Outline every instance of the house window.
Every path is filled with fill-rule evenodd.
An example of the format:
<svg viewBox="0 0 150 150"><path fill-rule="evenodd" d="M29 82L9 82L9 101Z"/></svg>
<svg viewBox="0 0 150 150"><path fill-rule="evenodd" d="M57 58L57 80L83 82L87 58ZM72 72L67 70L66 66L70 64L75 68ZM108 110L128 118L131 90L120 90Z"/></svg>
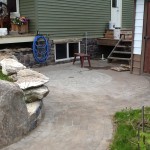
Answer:
<svg viewBox="0 0 150 150"><path fill-rule="evenodd" d="M79 50L78 46L79 48L78 43L69 43L69 57L74 57L74 53L78 53L78 48Z"/></svg>
<svg viewBox="0 0 150 150"><path fill-rule="evenodd" d="M78 43L66 43L56 44L55 47L55 60L56 62L59 61L67 60L75 58L74 57L74 53L79 53L80 51L80 42Z"/></svg>
<svg viewBox="0 0 150 150"><path fill-rule="evenodd" d="M67 58L67 45L65 44L56 44L56 60L60 59L64 59Z"/></svg>
<svg viewBox="0 0 150 150"><path fill-rule="evenodd" d="M16 0L7 0L7 4L10 11L11 12L17 12L17 9Z"/></svg>
<svg viewBox="0 0 150 150"><path fill-rule="evenodd" d="M16 17L16 16L19 17L20 16L19 9L19 0L2 0L0 1L8 5L9 11L10 9L11 18Z"/></svg>
<svg viewBox="0 0 150 150"><path fill-rule="evenodd" d="M112 7L117 8L117 0L112 0Z"/></svg>

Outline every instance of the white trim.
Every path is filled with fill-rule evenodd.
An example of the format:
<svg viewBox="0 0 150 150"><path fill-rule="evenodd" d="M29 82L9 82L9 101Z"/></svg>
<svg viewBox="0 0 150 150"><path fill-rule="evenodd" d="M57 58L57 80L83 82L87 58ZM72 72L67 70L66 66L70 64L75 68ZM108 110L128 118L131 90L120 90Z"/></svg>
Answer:
<svg viewBox="0 0 150 150"><path fill-rule="evenodd" d="M143 34L142 36L143 31L143 27L144 15L144 0L136 0L136 5L135 16L135 20L134 35L134 41L133 50L133 54L136 54L141 55L142 49L142 40L143 36L142 38Z"/></svg>
<svg viewBox="0 0 150 150"><path fill-rule="evenodd" d="M67 58L69 58L69 43L67 43Z"/></svg>
<svg viewBox="0 0 150 150"><path fill-rule="evenodd" d="M11 12L10 15L11 18L17 17L21 17L20 16L19 4L19 0L16 0L16 7L17 11L15 12Z"/></svg>
<svg viewBox="0 0 150 150"><path fill-rule="evenodd" d="M78 48L79 54L81 51L81 44L82 43L78 42Z"/></svg>
<svg viewBox="0 0 150 150"><path fill-rule="evenodd" d="M0 44L5 44L12 43L16 43L29 42L33 42L35 36L22 36L14 37L16 36L8 37L6 36L2 37L0 36Z"/></svg>

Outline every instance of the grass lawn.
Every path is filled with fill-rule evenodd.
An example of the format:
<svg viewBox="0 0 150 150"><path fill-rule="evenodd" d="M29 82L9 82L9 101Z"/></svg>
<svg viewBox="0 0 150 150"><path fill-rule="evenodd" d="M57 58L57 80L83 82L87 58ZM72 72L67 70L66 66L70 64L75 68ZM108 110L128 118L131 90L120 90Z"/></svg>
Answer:
<svg viewBox="0 0 150 150"><path fill-rule="evenodd" d="M109 148L112 150L138 150L138 142L139 144L140 150L150 150L150 108L145 108L145 122L145 131L143 134L142 129L142 110L137 110L127 109L120 112L117 112L114 117L114 121L115 123L116 129L113 141ZM143 141L143 140L145 137L145 145ZM139 136L138 135L138 127L139 129ZM139 138L139 140L138 141L138 136Z"/></svg>
<svg viewBox="0 0 150 150"><path fill-rule="evenodd" d="M9 77L3 74L1 68L0 70L0 80L5 80L10 81L10 79L8 78Z"/></svg>

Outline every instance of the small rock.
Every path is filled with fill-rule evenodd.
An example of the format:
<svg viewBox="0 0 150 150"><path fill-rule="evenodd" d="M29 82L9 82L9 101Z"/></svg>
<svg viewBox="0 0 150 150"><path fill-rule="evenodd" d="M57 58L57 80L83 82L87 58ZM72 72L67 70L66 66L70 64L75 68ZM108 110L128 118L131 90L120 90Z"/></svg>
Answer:
<svg viewBox="0 0 150 150"><path fill-rule="evenodd" d="M0 52L0 63L3 59L7 59L10 58L15 60L18 61L18 60L15 56L10 53L2 52Z"/></svg>
<svg viewBox="0 0 150 150"><path fill-rule="evenodd" d="M0 63L1 63L2 69L2 73L6 75L11 75L16 73L20 70L27 68L26 67L17 61L13 59L3 59Z"/></svg>
<svg viewBox="0 0 150 150"><path fill-rule="evenodd" d="M18 74L14 74L7 77L12 81L15 82L18 80L17 75Z"/></svg>
<svg viewBox="0 0 150 150"><path fill-rule="evenodd" d="M14 82L19 85L20 88L24 90L30 88L34 87L38 87L42 85L43 85L49 81L49 78L42 74L37 72L30 69L26 69L22 70L21 69L18 73L17 71L17 78L18 78L17 82Z"/></svg>
<svg viewBox="0 0 150 150"><path fill-rule="evenodd" d="M49 90L46 86L42 86L40 87L36 87L38 88L24 90L25 100L26 103L30 103L41 100L48 95L49 91Z"/></svg>

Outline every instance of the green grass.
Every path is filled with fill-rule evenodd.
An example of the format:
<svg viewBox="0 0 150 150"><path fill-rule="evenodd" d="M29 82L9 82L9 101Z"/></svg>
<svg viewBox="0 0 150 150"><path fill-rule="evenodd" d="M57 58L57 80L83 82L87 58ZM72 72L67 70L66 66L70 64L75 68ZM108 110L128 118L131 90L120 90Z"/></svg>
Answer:
<svg viewBox="0 0 150 150"><path fill-rule="evenodd" d="M138 150L138 127L140 123L141 125L142 119L142 112L141 110L137 110L127 109L120 112L117 112L114 117L114 120L116 129L112 144L110 145L110 149L113 150ZM142 133L142 126L140 126L140 142L139 140L140 146L140 150L150 150L150 147L148 147L150 144L150 108L145 108L145 123L146 121L145 128L145 133ZM146 138L146 144L143 143L143 134Z"/></svg>
<svg viewBox="0 0 150 150"><path fill-rule="evenodd" d="M3 74L1 68L0 70L0 80L5 80L10 81L10 79L8 78L9 77Z"/></svg>

